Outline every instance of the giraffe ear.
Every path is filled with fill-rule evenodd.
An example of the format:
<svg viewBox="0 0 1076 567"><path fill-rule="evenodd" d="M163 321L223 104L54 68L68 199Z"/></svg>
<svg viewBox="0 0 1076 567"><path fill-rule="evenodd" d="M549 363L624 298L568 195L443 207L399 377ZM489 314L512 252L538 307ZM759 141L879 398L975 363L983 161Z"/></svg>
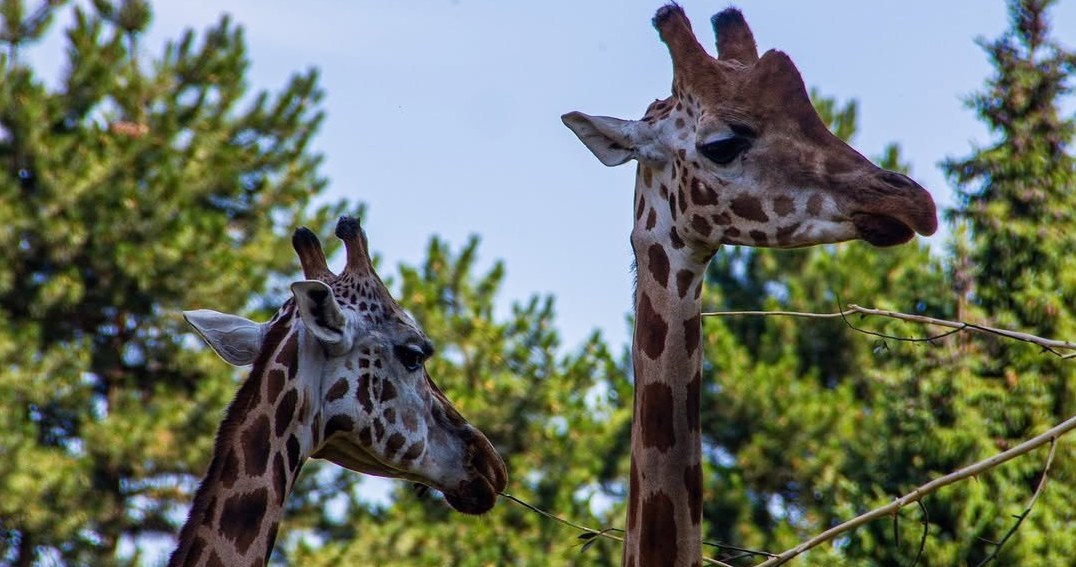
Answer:
<svg viewBox="0 0 1076 567"><path fill-rule="evenodd" d="M221 358L232 365L241 366L252 364L260 351L265 332L265 326L242 317L209 310L184 311L183 315L186 320Z"/></svg>
<svg viewBox="0 0 1076 567"><path fill-rule="evenodd" d="M590 151L606 166L616 166L635 159L656 165L666 162L664 152L658 144L656 133L652 126L646 122L626 120L603 116L592 116L579 112L571 112L562 116L562 122L571 129Z"/></svg>
<svg viewBox="0 0 1076 567"><path fill-rule="evenodd" d="M338 354L342 348L346 348L347 331L346 318L330 287L322 281L316 280L307 280L293 283L291 287L302 320L305 326L331 354Z"/></svg>

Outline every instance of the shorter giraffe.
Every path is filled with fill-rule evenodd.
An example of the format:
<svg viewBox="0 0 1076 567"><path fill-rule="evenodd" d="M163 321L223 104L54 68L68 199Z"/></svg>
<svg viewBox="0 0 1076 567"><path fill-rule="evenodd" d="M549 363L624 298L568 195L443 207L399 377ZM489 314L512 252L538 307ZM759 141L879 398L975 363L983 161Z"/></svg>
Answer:
<svg viewBox="0 0 1076 567"><path fill-rule="evenodd" d="M372 267L365 237L356 219L342 216L335 230L346 246L346 267L340 275L331 273L316 235L302 227L292 237L306 280L291 284L292 295L269 322L260 324L240 317L206 310L184 312L186 319L221 357L233 365L253 364L253 369L230 405L219 429L210 467L198 490L169 565L265 565L269 559L288 496L306 459L313 457L326 459L350 470L422 483L442 491L448 503L458 511L478 515L491 509L507 482L506 466L485 435L466 422L424 370L424 362L433 352L433 345L410 316L396 303Z"/></svg>

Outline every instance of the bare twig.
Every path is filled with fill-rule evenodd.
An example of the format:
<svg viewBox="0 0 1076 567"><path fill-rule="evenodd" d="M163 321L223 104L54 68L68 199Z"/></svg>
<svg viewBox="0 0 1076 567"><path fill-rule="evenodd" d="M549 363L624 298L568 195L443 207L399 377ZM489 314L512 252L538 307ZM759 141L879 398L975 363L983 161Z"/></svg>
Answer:
<svg viewBox="0 0 1076 567"><path fill-rule="evenodd" d="M588 546L590 541L598 537L602 537L623 543L623 538L612 534L615 532L623 533L623 530L612 528L597 530L566 520L522 500L508 493L501 492L500 495L536 513L577 530L583 532L581 538L585 538L586 542L583 546ZM712 558L704 557L702 559L704 563L721 567L734 567L726 563ZM759 555L765 555L767 554L756 552L750 552L748 553Z"/></svg>
<svg viewBox="0 0 1076 567"><path fill-rule="evenodd" d="M927 483L917 488L886 505L870 511L830 529L758 565L757 567L770 567L783 564L808 550L873 520L894 514L901 508L919 500L943 487L993 468L1016 457L1024 454L1047 443L1053 446L1058 438L1076 428L1076 415L1051 429L1008 450ZM1036 493L1030 504L1034 503L1041 488ZM1004 543L1004 539L996 545Z"/></svg>
<svg viewBox="0 0 1076 567"><path fill-rule="evenodd" d="M921 522L923 526L923 530L916 555L911 563L911 567L915 567L921 558L924 551L926 542L929 532L929 515L926 507L920 499L917 503L921 511L922 517Z"/></svg>
<svg viewBox="0 0 1076 567"><path fill-rule="evenodd" d="M779 316L809 318L840 318L844 319L849 315L856 314L887 317L907 321L950 328L955 330L934 336L921 338L909 338L893 337L859 329L859 331L888 338L905 341L932 341L957 332L968 331L1000 336L1041 346L1043 349L1064 359L1076 357L1076 352L1064 354L1058 351L1065 350L1076 351L1076 342L1048 339L1025 333L960 321L953 321L892 311L861 307L851 303L847 310L830 313L818 313L787 311L727 311L702 313L703 317L760 316Z"/></svg>
<svg viewBox="0 0 1076 567"><path fill-rule="evenodd" d="M1017 516L1014 524L999 541L995 542L995 548L991 554L980 562L976 567L982 567L996 559L1002 547L1015 532L1030 513L1032 508L1043 490L1047 482L1049 470L1053 461L1057 444L1057 437L1050 439L1050 449L1043 469L1041 478L1035 490L1022 513Z"/></svg>

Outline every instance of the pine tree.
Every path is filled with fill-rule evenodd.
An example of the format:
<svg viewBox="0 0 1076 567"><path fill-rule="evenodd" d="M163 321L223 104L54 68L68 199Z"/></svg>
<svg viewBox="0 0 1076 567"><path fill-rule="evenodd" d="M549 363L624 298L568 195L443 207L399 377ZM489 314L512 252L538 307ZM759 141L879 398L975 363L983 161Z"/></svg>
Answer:
<svg viewBox="0 0 1076 567"><path fill-rule="evenodd" d="M325 186L317 171L320 158L307 148L322 118L316 72L294 76L279 93L249 93L245 81L248 65L242 30L226 18L203 34L188 33L151 59L139 43L152 15L145 0L94 1L91 7L75 6L68 36L67 65L59 81L36 74L22 56L45 36L59 2L43 1L31 12L21 0L0 1L0 248L0 552L0 564L106 565L136 562L141 541L175 534L197 478L204 473L214 431L224 405L234 391L233 372L196 344L185 330L178 310L206 306L227 311L259 311L271 279L296 272L295 258L283 236L300 223L322 227L340 206L311 210L310 202Z"/></svg>

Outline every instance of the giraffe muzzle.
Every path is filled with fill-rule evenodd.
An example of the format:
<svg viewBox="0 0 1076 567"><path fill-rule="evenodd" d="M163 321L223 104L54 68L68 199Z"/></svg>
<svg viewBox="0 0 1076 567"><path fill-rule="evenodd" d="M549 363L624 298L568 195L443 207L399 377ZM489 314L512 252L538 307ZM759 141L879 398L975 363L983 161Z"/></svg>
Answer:
<svg viewBox="0 0 1076 567"><path fill-rule="evenodd" d="M937 230L937 217L936 206L930 194L917 183L906 176L895 172L880 170L873 179L870 203L861 205L862 208L851 215L852 221L857 231L858 237L875 246L884 247L902 244L908 241L918 233L924 236L932 235Z"/></svg>
<svg viewBox="0 0 1076 567"><path fill-rule="evenodd" d="M472 435L469 440L470 468L474 473L473 477L463 482L455 491L443 491L447 502L457 511L468 514L481 514L487 512L495 505L498 494L506 488L508 478L506 465L487 438L476 429L468 425Z"/></svg>

